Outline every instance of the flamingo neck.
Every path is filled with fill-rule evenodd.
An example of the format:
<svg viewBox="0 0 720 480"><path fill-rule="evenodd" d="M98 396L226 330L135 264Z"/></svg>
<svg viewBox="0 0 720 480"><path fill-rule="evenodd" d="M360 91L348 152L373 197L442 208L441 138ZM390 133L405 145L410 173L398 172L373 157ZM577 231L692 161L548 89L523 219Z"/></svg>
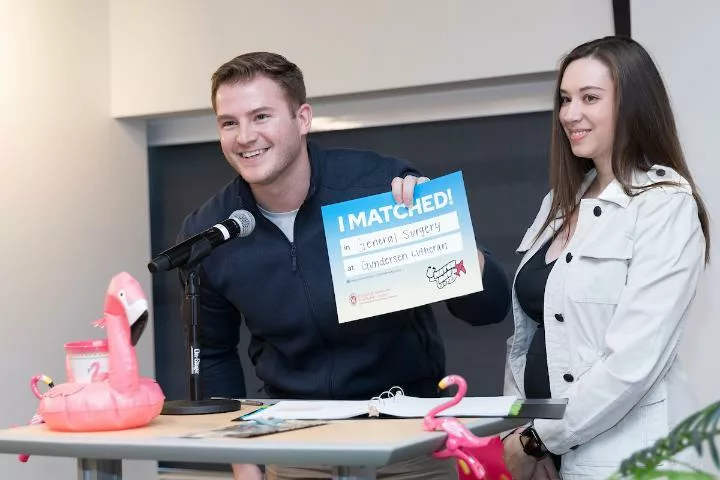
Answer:
<svg viewBox="0 0 720 480"><path fill-rule="evenodd" d="M456 405L461 401L464 396L466 392L466 387L462 385L458 385L458 390L452 398L445 402L431 409L427 416L437 416L441 412L450 408Z"/></svg>
<svg viewBox="0 0 720 480"><path fill-rule="evenodd" d="M139 382L137 360L135 350L131 344L130 335L130 330L126 317L117 315L106 314L106 329L107 333L109 354L108 363L109 368L108 377L110 385L114 390L125 393L133 390L137 388Z"/></svg>

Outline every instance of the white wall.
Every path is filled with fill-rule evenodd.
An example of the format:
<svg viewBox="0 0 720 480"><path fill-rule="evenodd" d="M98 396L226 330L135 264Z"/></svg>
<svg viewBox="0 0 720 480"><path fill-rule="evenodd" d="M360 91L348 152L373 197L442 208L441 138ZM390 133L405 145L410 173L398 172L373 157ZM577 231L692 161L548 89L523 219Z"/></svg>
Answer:
<svg viewBox="0 0 720 480"><path fill-rule="evenodd" d="M91 322L101 317L105 290L112 275L124 269L139 279L146 293L150 295L149 274L144 264L149 254L148 202L145 129L141 122L121 124L110 117L110 73L108 26L108 5L106 0L78 0L59 2L36 0L0 0L0 211L1 226L0 245L0 377L3 383L0 398L0 428L28 423L38 404L27 385L31 376L44 372L60 382L65 379L63 342L104 337L103 331L90 327ZM32 456L28 464L20 464L14 455L0 455L0 478L9 479L77 478L75 460ZM142 373L153 374L153 333L151 325L137 347ZM147 478L153 464L136 462L125 467L129 478Z"/></svg>
<svg viewBox="0 0 720 480"><path fill-rule="evenodd" d="M720 31L717 27L717 20L720 16L720 3L715 0L695 0L684 2L669 0L632 0L632 22L633 36L650 50L658 64L668 87L688 163L706 203L712 220L712 262L706 271L695 302L691 320L686 330L681 355L702 405L720 400L720 378L717 366L718 341L720 337L720 320L716 312L720 311L720 297L717 292L720 282L720 195L716 180L720 177L720 165L716 138L719 126L720 98L715 92L720 74L717 49L720 44Z"/></svg>
<svg viewBox="0 0 720 480"><path fill-rule="evenodd" d="M112 114L120 117L206 110L209 106L209 77L220 64L243 52L255 50L278 51L299 64L305 73L309 96L315 97L447 83L549 71L556 67L559 57L569 46L612 31L611 0L552 0L540 2L525 0L454 0L442 3L411 0L365 0L361 2L339 2L335 0L315 0L311 2L211 0L200 2L193 0L111 0L112 92Z"/></svg>
<svg viewBox="0 0 720 480"><path fill-rule="evenodd" d="M427 122L544 111L552 110L552 94L556 76L554 72L500 78L498 79L438 85L420 88L408 88L386 91L320 98L311 100L313 111L312 131L328 131ZM148 119L147 139L150 146L173 145L215 141L219 140L214 113L210 110L202 113Z"/></svg>

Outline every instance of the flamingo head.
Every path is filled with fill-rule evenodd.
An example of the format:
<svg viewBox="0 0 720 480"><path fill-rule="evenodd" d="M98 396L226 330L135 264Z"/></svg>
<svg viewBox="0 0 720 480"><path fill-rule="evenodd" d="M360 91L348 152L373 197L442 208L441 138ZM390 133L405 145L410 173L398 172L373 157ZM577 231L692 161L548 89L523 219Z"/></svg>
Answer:
<svg viewBox="0 0 720 480"><path fill-rule="evenodd" d="M438 385L443 390L447 388L452 385L457 385L460 389L467 388L466 380L462 376L456 375L448 375L441 380Z"/></svg>
<svg viewBox="0 0 720 480"><path fill-rule="evenodd" d="M147 299L140 285L135 278L125 272L116 275L112 278L106 294L104 309L106 315L120 316L126 318L130 327L131 333L131 342L133 346L136 345L146 326L149 316Z"/></svg>
<svg viewBox="0 0 720 480"><path fill-rule="evenodd" d="M466 381L462 376L458 375L448 375L441 380L438 385L440 389L447 389L450 385L455 385L458 387L456 392L454 396L458 400L465 396L467 389L467 385Z"/></svg>

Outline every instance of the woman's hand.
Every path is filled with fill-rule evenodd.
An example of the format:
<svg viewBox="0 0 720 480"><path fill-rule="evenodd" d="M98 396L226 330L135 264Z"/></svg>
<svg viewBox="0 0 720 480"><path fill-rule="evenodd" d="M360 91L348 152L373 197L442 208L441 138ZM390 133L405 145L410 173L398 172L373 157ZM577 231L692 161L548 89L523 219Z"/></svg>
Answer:
<svg viewBox="0 0 720 480"><path fill-rule="evenodd" d="M560 477L553 461L550 457L546 457L537 461L537 466L531 480L559 480Z"/></svg>
<svg viewBox="0 0 720 480"><path fill-rule="evenodd" d="M536 458L526 454L523 449L520 439L520 432L519 429L504 439L504 460L507 468L511 474L514 480L526 480L535 479L534 475L539 464ZM538 480L545 478L543 477L537 477Z"/></svg>

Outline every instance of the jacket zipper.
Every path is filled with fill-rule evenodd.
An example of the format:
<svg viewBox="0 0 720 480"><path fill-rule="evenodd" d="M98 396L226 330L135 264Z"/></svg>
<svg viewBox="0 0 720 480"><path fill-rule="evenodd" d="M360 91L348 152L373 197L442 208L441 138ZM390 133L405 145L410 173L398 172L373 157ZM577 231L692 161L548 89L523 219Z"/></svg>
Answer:
<svg viewBox="0 0 720 480"><path fill-rule="evenodd" d="M334 388L333 387L333 378L335 354L334 348L331 348L330 359L330 369L328 381L328 397L332 398ZM292 273L298 272L297 259L297 247L294 241L290 243L290 252ZM300 274L305 289L306 299L314 319L315 317L315 313L310 299L309 288L301 271ZM318 328L318 334L322 337ZM296 218L296 225L297 223L297 216ZM293 228L295 228L294 224Z"/></svg>
<svg viewBox="0 0 720 480"><path fill-rule="evenodd" d="M296 245L294 242L291 242L290 247L291 245L290 253L291 257L292 271L295 272L297 271L296 247Z"/></svg>

